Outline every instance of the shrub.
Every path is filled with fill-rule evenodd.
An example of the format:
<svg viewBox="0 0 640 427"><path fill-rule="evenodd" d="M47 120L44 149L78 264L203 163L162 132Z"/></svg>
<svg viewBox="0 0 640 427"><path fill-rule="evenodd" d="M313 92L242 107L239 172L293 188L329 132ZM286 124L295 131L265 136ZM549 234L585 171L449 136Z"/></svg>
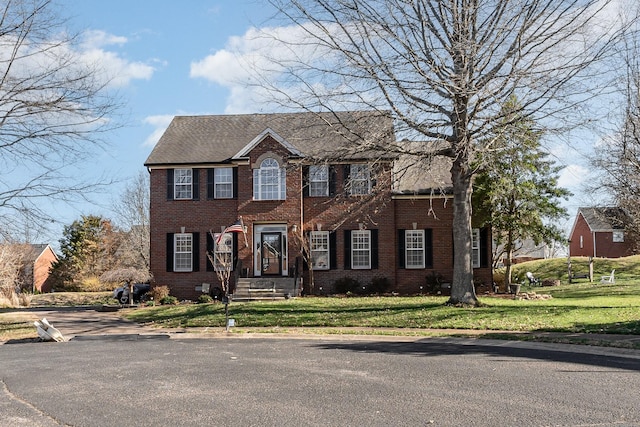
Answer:
<svg viewBox="0 0 640 427"><path fill-rule="evenodd" d="M437 294L442 291L443 276L439 273L433 272L425 277L425 289L426 293L431 294Z"/></svg>
<svg viewBox="0 0 640 427"><path fill-rule="evenodd" d="M165 305L174 305L178 304L178 299L174 296L168 295L160 299L160 304Z"/></svg>
<svg viewBox="0 0 640 427"><path fill-rule="evenodd" d="M169 290L168 286L164 285L160 286L153 286L150 291L150 297L155 301L160 301L164 298L168 296L169 296Z"/></svg>
<svg viewBox="0 0 640 427"><path fill-rule="evenodd" d="M200 303L209 303L213 302L213 298L209 295L205 294L203 294L199 296L197 302Z"/></svg>
<svg viewBox="0 0 640 427"><path fill-rule="evenodd" d="M391 286L391 283L389 279L385 277L375 277L371 280L369 288L371 293L382 294L387 293Z"/></svg>
<svg viewBox="0 0 640 427"><path fill-rule="evenodd" d="M357 293L361 293L362 288L358 280L348 277L344 277L335 281L333 286L334 292L340 294Z"/></svg>

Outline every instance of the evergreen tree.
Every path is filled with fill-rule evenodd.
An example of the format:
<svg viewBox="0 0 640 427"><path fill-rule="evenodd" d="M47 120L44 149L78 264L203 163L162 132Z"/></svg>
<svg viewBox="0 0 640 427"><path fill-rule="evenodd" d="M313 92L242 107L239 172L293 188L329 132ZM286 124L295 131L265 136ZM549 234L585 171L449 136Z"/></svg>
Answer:
<svg viewBox="0 0 640 427"><path fill-rule="evenodd" d="M474 198L476 206L490 215L484 220L491 224L497 245L503 245L506 262L505 283L511 283L511 265L516 244L530 238L538 245L543 242L550 244L555 241L564 239L563 233L554 221L567 216L567 210L559 204L560 199L567 199L571 194L568 190L558 187L558 175L561 167L555 165L540 145L541 132L536 130L534 122L513 112L521 111L521 107L515 98L511 98L502 108L503 123L500 134L496 135L492 144L494 149L487 152L481 160L481 171L476 180Z"/></svg>

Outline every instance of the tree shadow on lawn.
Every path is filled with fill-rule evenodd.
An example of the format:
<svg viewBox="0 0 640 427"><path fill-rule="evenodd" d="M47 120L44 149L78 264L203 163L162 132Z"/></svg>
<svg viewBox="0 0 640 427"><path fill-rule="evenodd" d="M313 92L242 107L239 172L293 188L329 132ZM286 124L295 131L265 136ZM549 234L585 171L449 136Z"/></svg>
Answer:
<svg viewBox="0 0 640 427"><path fill-rule="evenodd" d="M329 350L342 350L367 353L384 353L402 355L411 355L428 357L447 356L460 356L472 354L485 355L503 358L533 359L554 362L560 362L634 371L640 371L640 359L597 354L593 354L576 351L524 348L514 346L498 345L492 345L477 343L469 344L469 339L461 339L460 345L449 339L444 340L436 338L430 338L412 342L345 342L312 344L317 347ZM503 360L495 360L495 363L501 363Z"/></svg>

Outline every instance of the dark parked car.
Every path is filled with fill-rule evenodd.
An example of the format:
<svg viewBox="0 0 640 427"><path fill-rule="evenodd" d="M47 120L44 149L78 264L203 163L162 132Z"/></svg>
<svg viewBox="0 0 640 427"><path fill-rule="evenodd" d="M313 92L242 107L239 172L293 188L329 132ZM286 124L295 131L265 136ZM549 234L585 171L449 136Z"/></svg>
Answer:
<svg viewBox="0 0 640 427"><path fill-rule="evenodd" d="M133 285L133 302L138 302L146 300L147 294L150 290L150 284L141 283L137 283ZM129 303L129 286L124 286L115 289L113 295L121 304L125 304Z"/></svg>

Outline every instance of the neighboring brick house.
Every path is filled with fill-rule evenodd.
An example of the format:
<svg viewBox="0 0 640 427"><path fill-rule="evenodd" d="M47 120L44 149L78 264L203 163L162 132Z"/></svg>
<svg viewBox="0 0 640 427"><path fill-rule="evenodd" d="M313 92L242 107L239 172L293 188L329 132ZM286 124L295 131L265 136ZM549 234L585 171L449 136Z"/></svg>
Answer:
<svg viewBox="0 0 640 427"><path fill-rule="evenodd" d="M405 169L392 148L404 142L396 142L392 120L377 112L344 112L234 115L175 117L144 164L150 172L151 197L150 218L151 239L150 248L151 269L156 285L169 285L172 294L180 298L194 299L203 283L216 284L215 267L206 255L207 251L216 251L234 260L236 280L246 277L255 280L294 276L303 278L305 292L330 293L337 279L348 277L367 285L375 278L386 278L391 284L391 290L404 294L418 293L424 288L427 278L436 276L449 283L453 276L452 207L448 159L439 159L422 168L417 164ZM473 254L475 283L489 285L492 281L490 263L491 237L488 229L474 229ZM247 233L228 233L217 245L219 233L241 217ZM351 152L352 140L367 140L367 150ZM305 263L303 253L310 253L310 263Z"/></svg>
<svg viewBox="0 0 640 427"><path fill-rule="evenodd" d="M625 232L626 213L620 208L614 207L580 207L569 237L569 256L584 256L610 258L615 258L634 255L635 242L630 234Z"/></svg>
<svg viewBox="0 0 640 427"><path fill-rule="evenodd" d="M23 290L30 292L50 292L53 287L49 279L51 265L59 259L49 244L30 244L27 248L23 263L23 267L21 271L21 286Z"/></svg>

